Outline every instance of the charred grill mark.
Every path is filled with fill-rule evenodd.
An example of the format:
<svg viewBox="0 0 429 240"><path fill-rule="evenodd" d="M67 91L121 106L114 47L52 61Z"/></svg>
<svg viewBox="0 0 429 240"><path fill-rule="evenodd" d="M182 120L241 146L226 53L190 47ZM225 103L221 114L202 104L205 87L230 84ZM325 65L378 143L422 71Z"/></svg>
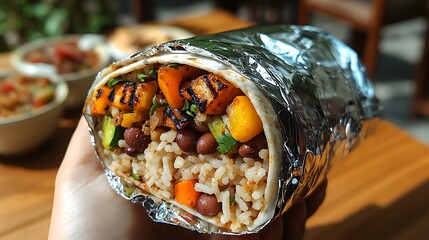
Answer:
<svg viewBox="0 0 429 240"><path fill-rule="evenodd" d="M185 126L191 119L187 114L185 114L179 110L177 109L175 109L169 106L165 111L164 120L166 120L166 118L170 119L173 123L176 130L179 130Z"/></svg>
<svg viewBox="0 0 429 240"><path fill-rule="evenodd" d="M113 88L112 90L108 96L109 101L112 102L114 101L115 97L115 91Z"/></svg>
<svg viewBox="0 0 429 240"><path fill-rule="evenodd" d="M192 99L192 103L196 105L200 112L204 113L206 109L206 106L207 100L200 100L192 88L188 88L187 91L189 95L190 95Z"/></svg>
<svg viewBox="0 0 429 240"><path fill-rule="evenodd" d="M216 97L218 92L216 90L212 84L211 79L206 75L203 76L204 82L210 91L213 96L214 99ZM214 79L216 82L216 80L218 81L220 80Z"/></svg>
<svg viewBox="0 0 429 240"><path fill-rule="evenodd" d="M214 80L216 81L218 93L219 92L222 90L227 88L228 87L219 80L220 79L215 78Z"/></svg>
<svg viewBox="0 0 429 240"><path fill-rule="evenodd" d="M97 92L96 97L97 99L100 98L102 93L103 93L103 89L98 89Z"/></svg>
<svg viewBox="0 0 429 240"><path fill-rule="evenodd" d="M130 99L128 104L130 108L133 108L136 102L138 102L138 98L136 92L137 94L137 86L138 86L136 82L133 82L133 88L130 95Z"/></svg>
<svg viewBox="0 0 429 240"><path fill-rule="evenodd" d="M137 84L138 83L129 81L124 84L122 95L120 102L123 104L128 104L129 107L133 109L135 96L136 90L136 86ZM127 101L126 96L127 98L127 91L130 94L128 99L128 103L125 101Z"/></svg>

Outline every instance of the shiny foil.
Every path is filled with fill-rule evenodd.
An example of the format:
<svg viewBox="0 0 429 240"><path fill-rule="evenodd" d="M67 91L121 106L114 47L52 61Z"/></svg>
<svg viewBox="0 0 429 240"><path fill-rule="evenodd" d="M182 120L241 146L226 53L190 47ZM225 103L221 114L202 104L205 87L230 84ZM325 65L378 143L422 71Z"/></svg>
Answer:
<svg viewBox="0 0 429 240"><path fill-rule="evenodd" d="M365 74L365 69L361 64L356 53L343 43L329 34L315 27L306 26L270 25L249 28L165 43L135 54L118 62L126 64L163 53L190 53L215 59L221 62L255 82L270 100L282 128L283 149L282 168L280 175L276 212L275 216L279 216L295 203L311 193L326 176L333 163L345 156L376 128L379 111L379 104L372 84ZM204 233L218 233L231 234L191 215L177 207L153 197L144 196L140 190L130 187L128 183L115 176L106 166L106 174L113 188L124 197L134 202L139 202L143 204L154 221L178 225ZM90 126L95 126L90 116L86 116ZM93 143L95 147L102 145L93 137ZM256 233L269 222L253 231ZM96 79L102 79L102 71Z"/></svg>

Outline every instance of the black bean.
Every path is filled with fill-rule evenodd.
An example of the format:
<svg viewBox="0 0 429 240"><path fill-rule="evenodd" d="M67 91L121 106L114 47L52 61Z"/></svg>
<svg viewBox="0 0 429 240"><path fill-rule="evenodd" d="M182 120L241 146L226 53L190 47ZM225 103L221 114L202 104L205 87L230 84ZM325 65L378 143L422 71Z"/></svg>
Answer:
<svg viewBox="0 0 429 240"><path fill-rule="evenodd" d="M132 128L127 128L124 133L124 139L126 143L129 147L133 148L142 153L151 141L150 136L143 133L140 127L130 127Z"/></svg>
<svg viewBox="0 0 429 240"><path fill-rule="evenodd" d="M209 132L204 134L198 139L196 149L197 149L197 153L202 154L210 154L215 152L217 147L218 147L218 142L217 144L216 140L211 132Z"/></svg>
<svg viewBox="0 0 429 240"><path fill-rule="evenodd" d="M243 157L253 158L258 157L258 153L257 150L248 145L244 144L243 144L239 147L238 154Z"/></svg>
<svg viewBox="0 0 429 240"><path fill-rule="evenodd" d="M129 147L125 147L124 152L128 155L133 157L137 156L138 152L139 153L135 148Z"/></svg>
<svg viewBox="0 0 429 240"><path fill-rule="evenodd" d="M262 133L261 133L250 140L242 144L241 145L238 151L238 154L243 157L247 157L252 158L258 157L259 152L262 148L263 149L267 148L267 141L264 134Z"/></svg>
<svg viewBox="0 0 429 240"><path fill-rule="evenodd" d="M177 135L176 136L176 142L181 150L187 152L191 152L195 151L195 147L198 137L198 136L197 132L190 128L184 128L180 130L179 130Z"/></svg>
<svg viewBox="0 0 429 240"><path fill-rule="evenodd" d="M195 130L201 133L205 133L209 132L209 129L206 123L201 122L197 122L193 121L191 123L191 127Z"/></svg>
<svg viewBox="0 0 429 240"><path fill-rule="evenodd" d="M197 201L195 208L199 213L205 216L215 216L221 211L222 207L221 203L218 202L216 196L214 195L210 195L202 193L198 198Z"/></svg>

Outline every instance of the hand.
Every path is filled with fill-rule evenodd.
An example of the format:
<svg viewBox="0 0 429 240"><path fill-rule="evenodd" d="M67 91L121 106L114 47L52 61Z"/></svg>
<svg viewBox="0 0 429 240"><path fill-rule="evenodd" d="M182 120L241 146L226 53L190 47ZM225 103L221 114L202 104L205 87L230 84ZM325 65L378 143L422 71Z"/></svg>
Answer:
<svg viewBox="0 0 429 240"><path fill-rule="evenodd" d="M298 204L290 209L286 214L269 225L260 233L235 237L216 235L209 236L190 231L180 227L153 222L148 216L144 208L139 204L134 204L118 195L110 186L94 150L89 141L88 127L83 117L77 126L57 175L52 216L49 234L49 240L62 239L165 239L171 238L180 239L283 239L282 237L289 239L301 239L304 232L306 219L316 210L323 200L325 194L326 184L322 184L314 194L304 202Z"/></svg>

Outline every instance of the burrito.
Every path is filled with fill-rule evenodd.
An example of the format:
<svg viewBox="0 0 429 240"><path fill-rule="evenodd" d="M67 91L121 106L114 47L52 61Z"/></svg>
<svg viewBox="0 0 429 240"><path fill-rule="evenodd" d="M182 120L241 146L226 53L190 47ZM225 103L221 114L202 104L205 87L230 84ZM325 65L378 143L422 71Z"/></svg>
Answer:
<svg viewBox="0 0 429 240"><path fill-rule="evenodd" d="M99 152L109 160L105 165L119 176L148 194L180 207L195 216L222 228L235 232L253 228L262 224L273 217L277 194L281 152L280 124L275 117L275 113L268 99L255 85L244 76L230 69L218 61L189 54L167 54L131 63L107 74L95 87L88 104L88 112L94 117L96 134L101 140Z"/></svg>
<svg viewBox="0 0 429 240"><path fill-rule="evenodd" d="M349 74L347 80L333 84L329 79L316 79L309 70L313 62L296 58L294 51L314 50L300 42L292 47L283 41L278 41L280 34L288 33L295 41L299 31L310 33L333 45L323 47L332 49L337 42L327 35L320 34L320 30L307 27L305 31L295 26L273 26L254 28L170 42L153 47L115 63L100 72L90 91L83 111L90 127L93 143L111 184L121 195L135 202L142 202L154 220L179 225L202 232L236 234L256 232L285 211L297 200L303 198L312 191L326 174L338 151L343 156L358 143L364 120L372 117L377 107L372 105L375 98L366 78L354 79L347 71L340 71L338 65L325 68L320 60L330 57L318 51L315 59L325 75L333 69L337 79ZM359 67L358 60L345 68ZM274 36L277 43L271 41L269 36ZM363 102L371 104L361 108ZM340 57L349 56L343 52ZM296 67L306 65L297 71ZM259 41L248 41L253 38Z"/></svg>

